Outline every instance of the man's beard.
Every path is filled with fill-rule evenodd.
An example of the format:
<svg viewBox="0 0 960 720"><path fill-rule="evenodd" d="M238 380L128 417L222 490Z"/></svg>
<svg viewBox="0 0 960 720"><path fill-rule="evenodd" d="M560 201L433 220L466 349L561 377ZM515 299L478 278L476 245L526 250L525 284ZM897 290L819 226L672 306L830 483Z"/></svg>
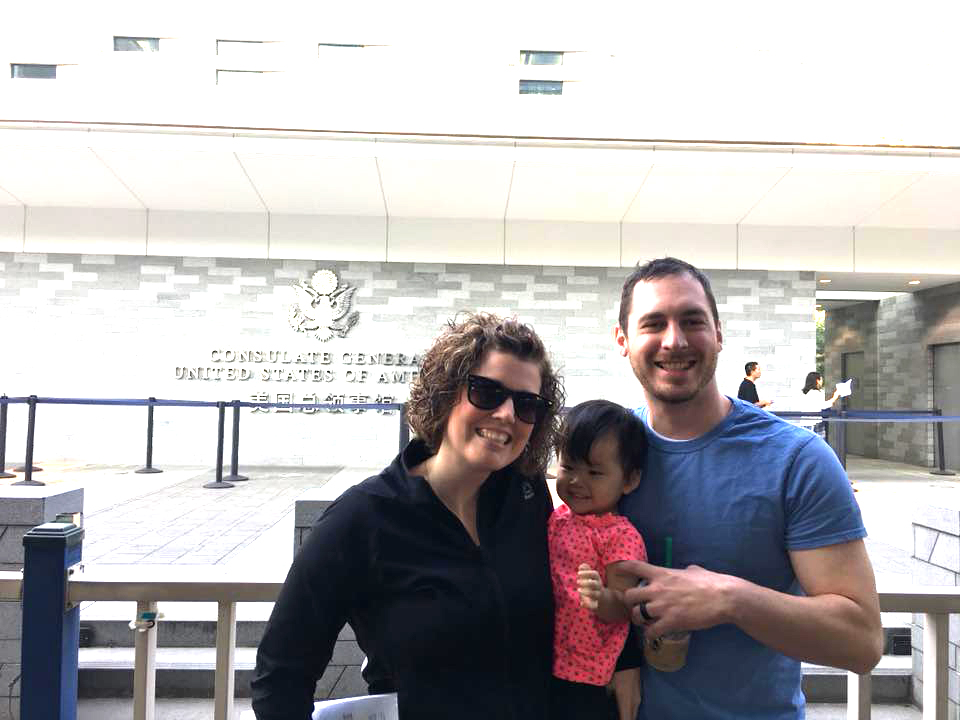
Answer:
<svg viewBox="0 0 960 720"><path fill-rule="evenodd" d="M714 379L718 356L714 354L703 367L704 372L700 374L698 381L693 388L680 394L662 392L646 373L631 364L634 373L644 389L647 395L659 401L667 404L678 405L686 403L692 400Z"/></svg>

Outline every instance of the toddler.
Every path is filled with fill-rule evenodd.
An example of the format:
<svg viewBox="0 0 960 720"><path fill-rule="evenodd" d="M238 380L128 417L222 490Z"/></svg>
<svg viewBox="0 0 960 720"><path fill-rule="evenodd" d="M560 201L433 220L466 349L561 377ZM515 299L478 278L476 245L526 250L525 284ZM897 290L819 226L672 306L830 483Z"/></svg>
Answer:
<svg viewBox="0 0 960 720"><path fill-rule="evenodd" d="M607 691L628 634L629 617L622 601L622 592L636 583L636 578L618 573L618 566L629 559L646 560L646 552L640 533L616 511L619 499L639 486L648 445L642 422L629 410L606 400L591 400L575 406L565 416L558 443L557 493L564 504L554 510L548 525L549 550L555 603L554 659L551 720L582 718L618 718L617 708ZM627 716L631 710L621 706L620 714Z"/></svg>

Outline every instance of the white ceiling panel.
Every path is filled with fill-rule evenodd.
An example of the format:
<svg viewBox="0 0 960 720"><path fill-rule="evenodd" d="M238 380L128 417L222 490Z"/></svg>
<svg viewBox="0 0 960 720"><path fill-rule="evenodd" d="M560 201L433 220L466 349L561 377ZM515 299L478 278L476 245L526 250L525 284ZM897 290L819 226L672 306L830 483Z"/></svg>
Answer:
<svg viewBox="0 0 960 720"><path fill-rule="evenodd" d="M624 222L640 222L647 223L670 222L696 224L737 224L750 210L786 173L787 169L774 167L766 168L659 165L653 167L642 188L624 218Z"/></svg>
<svg viewBox="0 0 960 720"><path fill-rule="evenodd" d="M0 146L0 186L24 204L33 206L141 208L136 199L89 148L50 148L26 145L28 146Z"/></svg>
<svg viewBox="0 0 960 720"><path fill-rule="evenodd" d="M920 173L842 171L821 171L794 169L784 176L743 220L746 225L851 226L858 224L918 178Z"/></svg>
<svg viewBox="0 0 960 720"><path fill-rule="evenodd" d="M960 229L960 175L929 174L922 177L865 219L861 226L874 227Z"/></svg>
<svg viewBox="0 0 960 720"><path fill-rule="evenodd" d="M280 137L264 135L235 135L232 139L232 147L238 154L293 155L298 156L303 155L330 158L374 158L379 144L370 138L340 138L302 133Z"/></svg>
<svg viewBox="0 0 960 720"><path fill-rule="evenodd" d="M104 161L124 182L149 209L221 212L248 212L263 211L264 207L235 155L231 152L212 152L165 150L105 150L99 152Z"/></svg>
<svg viewBox="0 0 960 720"><path fill-rule="evenodd" d="M511 178L512 162L506 159L489 161L476 159L457 161L451 160L381 157L379 166L387 209L390 216L436 218L469 218L480 219L503 218Z"/></svg>
<svg viewBox="0 0 960 720"><path fill-rule="evenodd" d="M875 273L960 273L960 230L941 230L925 228L865 228L856 230L855 259L856 272Z"/></svg>
<svg viewBox="0 0 960 720"><path fill-rule="evenodd" d="M557 221L562 220L582 222L620 222L646 177L649 166L584 165L536 164L518 162L514 171L506 217L511 220L520 219Z"/></svg>
<svg viewBox="0 0 960 720"><path fill-rule="evenodd" d="M326 158L314 156L251 154L239 154L239 160L271 213L342 215L384 216L384 202L377 171L376 159L370 158Z"/></svg>
<svg viewBox="0 0 960 720"><path fill-rule="evenodd" d="M4 189L0 186L0 206L20 206L23 204L18 201L18 199L9 193Z"/></svg>

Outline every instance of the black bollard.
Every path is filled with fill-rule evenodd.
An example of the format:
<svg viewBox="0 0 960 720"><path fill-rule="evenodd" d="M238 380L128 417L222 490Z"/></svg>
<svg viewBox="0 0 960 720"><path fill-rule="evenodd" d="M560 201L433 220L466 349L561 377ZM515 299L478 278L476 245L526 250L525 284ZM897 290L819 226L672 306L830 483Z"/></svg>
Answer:
<svg viewBox="0 0 960 720"><path fill-rule="evenodd" d="M402 403L400 409L399 445L400 452L403 452L404 449L409 442L410 436L410 430L407 418L407 408L406 403Z"/></svg>
<svg viewBox="0 0 960 720"><path fill-rule="evenodd" d="M229 488L234 487L233 483L223 481L223 457L224 439L225 409L226 403L219 401L217 402L218 416L218 433L217 452L215 481L210 482L203 485L204 488L212 489Z"/></svg>
<svg viewBox="0 0 960 720"><path fill-rule="evenodd" d="M35 427L37 396L31 395L28 399L28 417L25 461L21 471L25 473L24 479L11 484L25 486L42 486L46 484L32 479L32 472L39 470L33 466L33 458Z"/></svg>
<svg viewBox="0 0 960 720"><path fill-rule="evenodd" d="M154 416L154 403L157 401L155 397L148 398L147 421L146 465L134 472L138 474L151 474L164 472L152 466L153 444Z"/></svg>
<svg viewBox="0 0 960 720"><path fill-rule="evenodd" d="M240 402L236 400L231 403L233 407L232 449L231 462L231 474L224 479L228 482L247 481L249 477L238 474L239 440L240 410Z"/></svg>
<svg viewBox="0 0 960 720"><path fill-rule="evenodd" d="M847 452L846 437L846 422L839 422L837 430L838 456L842 467L846 470L847 466L846 457ZM847 410L841 410L839 414L840 418L842 419L847 417Z"/></svg>
<svg viewBox="0 0 960 720"><path fill-rule="evenodd" d="M5 471L6 464L5 457L8 405L6 401L8 399L6 395L1 395L0 400L4 401L0 403L0 479L4 479L16 477L15 473L9 473Z"/></svg>
<svg viewBox="0 0 960 720"><path fill-rule="evenodd" d="M938 461L938 467L930 471L930 474L946 476L951 476L957 473L946 469L945 464L945 453L943 435L943 421L934 422L936 437L936 442ZM942 410L936 407L933 411L934 415L939 417L942 416Z"/></svg>

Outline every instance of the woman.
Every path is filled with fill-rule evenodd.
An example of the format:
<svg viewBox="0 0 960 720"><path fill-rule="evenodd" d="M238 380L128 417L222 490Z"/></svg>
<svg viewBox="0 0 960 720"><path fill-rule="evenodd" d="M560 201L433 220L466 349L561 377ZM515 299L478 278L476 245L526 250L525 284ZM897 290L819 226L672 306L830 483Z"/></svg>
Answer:
<svg viewBox="0 0 960 720"><path fill-rule="evenodd" d="M831 407L839 397L839 389L836 390L828 402L825 398L822 375L818 372L812 371L807 374L802 392L804 396L802 411L819 414L824 409ZM810 429L822 436L824 423L819 421L815 421L810 424Z"/></svg>
<svg viewBox="0 0 960 720"><path fill-rule="evenodd" d="M259 720L308 720L316 682L329 662L339 630L348 621L369 661L364 674L371 693L397 691L401 718L428 718L547 718L552 656L553 608L545 527L553 505L543 476L556 431L557 412L563 405L563 390L538 336L528 325L487 314L475 314L450 324L423 358L419 376L411 388L407 414L417 436L386 470L347 490L321 517L292 565L260 644L252 689L254 710Z"/></svg>

